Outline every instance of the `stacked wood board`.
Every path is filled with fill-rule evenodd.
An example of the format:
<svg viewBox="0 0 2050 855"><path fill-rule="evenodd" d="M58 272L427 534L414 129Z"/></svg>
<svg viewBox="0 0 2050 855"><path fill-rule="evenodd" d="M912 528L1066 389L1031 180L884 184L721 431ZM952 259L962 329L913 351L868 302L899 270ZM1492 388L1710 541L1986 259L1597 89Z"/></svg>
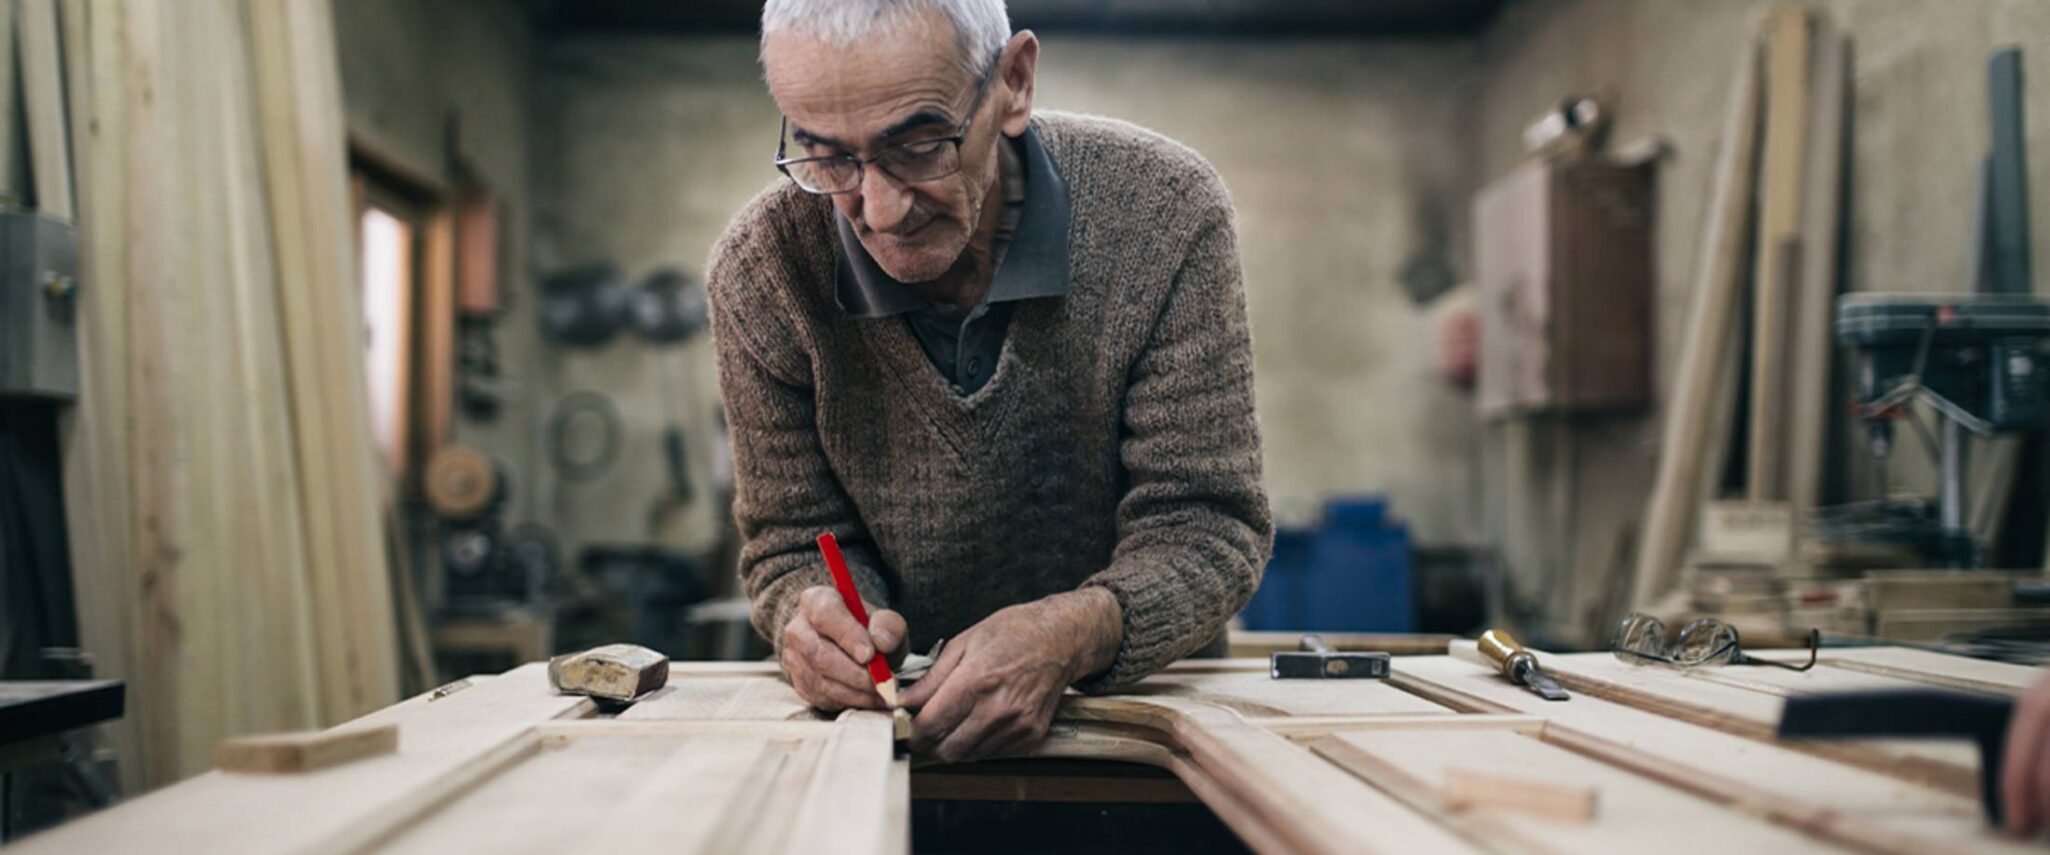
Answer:
<svg viewBox="0 0 2050 855"><path fill-rule="evenodd" d="M369 431L332 16L327 0L63 0L0 2L0 18L13 13L25 79L70 86L28 99L31 118L51 113L58 126L31 134L38 202L45 213L79 216L81 395L61 430L81 643L101 676L126 680L130 714L113 729L126 791L137 791L203 771L224 736L329 725L389 705L400 696L398 640L381 507L385 494ZM60 161L68 137L77 168L75 193Z"/></svg>
<svg viewBox="0 0 2050 855"><path fill-rule="evenodd" d="M1694 567L1687 586L1643 611L1675 622L1690 616L1714 616L1736 627L1744 638L1799 644L1811 628L1837 640L1935 644L1953 642L1962 634L2001 630L2020 630L2050 626L2050 609L2028 601L2018 592L2050 582L2050 578L2036 571L1957 570L1872 570L1855 577L1792 577L1773 567L1731 565Z"/></svg>
<svg viewBox="0 0 2050 855"><path fill-rule="evenodd" d="M1601 653L1540 658L1576 694L1570 702L1545 702L1473 661L1471 643L1454 642L1452 656L1400 657L1392 681L1272 681L1261 658L1182 663L1118 696L1067 698L1046 741L1011 769L1041 761L1115 761L1168 770L1253 848L1265 852L2000 851L2025 849L1986 827L1971 783L1976 759L1962 744L1871 741L1818 746L1775 742L1768 734L1786 695L1808 690L1927 684L2002 695L2019 694L2039 671L1895 648L1832 651L1808 674L1749 667L1686 671L1626 666ZM864 711L826 719L809 711L766 664L675 663L670 686L613 717L601 717L587 700L551 695L540 664L460 683L374 713L348 726L398 725L398 752L299 776L210 773L23 842L21 852L708 851L906 852L915 761L892 758L887 718ZM1515 781L1506 791L1474 782Z"/></svg>

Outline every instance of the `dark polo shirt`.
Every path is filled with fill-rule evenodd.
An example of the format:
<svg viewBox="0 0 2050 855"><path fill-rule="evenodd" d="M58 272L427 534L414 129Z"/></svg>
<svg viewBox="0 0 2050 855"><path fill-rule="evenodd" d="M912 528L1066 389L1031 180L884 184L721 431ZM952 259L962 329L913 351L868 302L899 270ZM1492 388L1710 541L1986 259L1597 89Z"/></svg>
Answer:
<svg viewBox="0 0 2050 855"><path fill-rule="evenodd" d="M1029 127L1018 139L1007 141L1023 174L1022 199L1011 199L1013 192L1005 191L1007 209L1015 203L1016 219L984 300L973 307L931 303L883 271L861 245L850 223L836 213L840 249L836 270L836 292L840 307L853 316L867 318L902 316L929 359L958 395L969 395L980 389L995 372L1014 305L1023 300L1063 296L1069 290L1069 230L1071 209L1067 185L1037 133Z"/></svg>

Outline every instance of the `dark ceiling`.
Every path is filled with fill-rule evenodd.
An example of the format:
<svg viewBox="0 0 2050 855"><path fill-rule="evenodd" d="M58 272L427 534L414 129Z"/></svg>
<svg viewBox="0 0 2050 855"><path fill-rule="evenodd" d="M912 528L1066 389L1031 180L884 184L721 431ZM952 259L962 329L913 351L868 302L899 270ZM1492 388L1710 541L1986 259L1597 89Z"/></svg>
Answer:
<svg viewBox="0 0 2050 855"><path fill-rule="evenodd" d="M1014 26L1042 31L1074 31L1158 35L1255 37L1300 36L1378 37L1399 36L1459 36L1476 32L1493 17L1505 0L1011 0L1008 4ZM761 0L526 0L543 32L550 35L598 32L638 32L663 34L754 33L758 24Z"/></svg>

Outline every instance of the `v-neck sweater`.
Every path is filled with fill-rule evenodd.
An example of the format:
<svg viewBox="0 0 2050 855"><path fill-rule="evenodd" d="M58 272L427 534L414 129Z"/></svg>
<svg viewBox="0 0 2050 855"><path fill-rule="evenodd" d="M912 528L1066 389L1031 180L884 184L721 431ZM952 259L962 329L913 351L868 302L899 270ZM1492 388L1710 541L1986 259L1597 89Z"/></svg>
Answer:
<svg viewBox="0 0 2050 855"><path fill-rule="evenodd" d="M1111 667L1077 686L1088 692L1123 687L1204 645L1251 596L1272 546L1272 524L1262 480L1249 331L1231 201L1216 171L1191 149L1135 125L1098 117L1040 111L1032 124L1067 180L1071 208L1069 293L1018 304L993 377L972 395L955 395L899 319L850 317L835 301L835 231L831 202L779 179L739 212L711 253L706 279L721 386L733 443L737 518L744 542L738 567L757 630L778 645L802 589L831 582L814 544L819 532L836 534L865 599L903 613L914 651L958 634L999 609L1088 585L1108 589L1122 608L1123 635Z"/></svg>

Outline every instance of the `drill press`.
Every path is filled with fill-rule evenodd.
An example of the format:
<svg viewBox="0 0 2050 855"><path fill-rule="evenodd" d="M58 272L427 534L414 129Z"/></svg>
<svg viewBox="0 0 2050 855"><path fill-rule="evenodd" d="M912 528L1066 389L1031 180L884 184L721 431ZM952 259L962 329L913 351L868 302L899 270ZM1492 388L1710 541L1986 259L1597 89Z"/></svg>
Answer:
<svg viewBox="0 0 2050 855"><path fill-rule="evenodd" d="M1983 437L2041 428L2050 416L2050 302L2009 294L1923 295L1869 293L1846 295L1838 300L1836 321L1838 341L1856 352L1858 372L1855 412L1864 424L1885 495L1885 462L1892 448L1895 422L1905 419L1928 435L1909 405L1920 399L1936 413L1941 424L1931 442L1937 452L1939 476L1938 514L1935 520L1922 519L1947 567L1974 567L1978 551L1967 528L1964 494L1966 431Z"/></svg>

